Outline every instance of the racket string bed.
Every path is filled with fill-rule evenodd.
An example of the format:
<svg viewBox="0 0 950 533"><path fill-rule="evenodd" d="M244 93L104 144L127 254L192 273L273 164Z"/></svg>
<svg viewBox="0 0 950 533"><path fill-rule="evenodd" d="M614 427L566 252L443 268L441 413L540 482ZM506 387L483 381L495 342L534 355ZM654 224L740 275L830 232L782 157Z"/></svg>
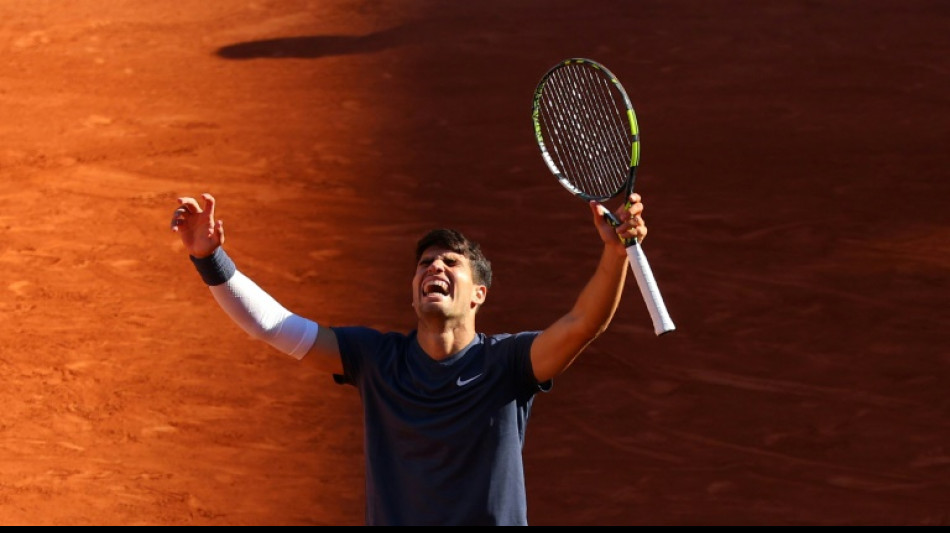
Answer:
<svg viewBox="0 0 950 533"><path fill-rule="evenodd" d="M633 138L624 119L625 108L609 80L581 65L571 65L557 71L547 80L540 107L543 132L549 142L553 158L567 184L592 199L604 200L615 195L625 182L630 163L629 156Z"/></svg>
<svg viewBox="0 0 950 533"><path fill-rule="evenodd" d="M603 188L604 164L600 158L595 157L592 146L595 142L586 119L590 112L585 105L585 100L576 79L556 77L550 81L553 97L546 102L549 115L560 127L555 131L554 144L563 172L564 179L586 194L592 196L606 196Z"/></svg>

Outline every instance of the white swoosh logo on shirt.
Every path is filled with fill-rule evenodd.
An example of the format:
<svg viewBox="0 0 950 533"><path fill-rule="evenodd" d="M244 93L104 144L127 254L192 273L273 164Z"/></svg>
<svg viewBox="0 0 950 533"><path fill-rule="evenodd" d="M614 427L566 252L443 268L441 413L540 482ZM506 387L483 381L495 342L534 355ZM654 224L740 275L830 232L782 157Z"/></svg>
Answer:
<svg viewBox="0 0 950 533"><path fill-rule="evenodd" d="M482 374L481 373L469 378L464 380L459 376L457 379L457 386L462 387L466 385L479 378Z"/></svg>

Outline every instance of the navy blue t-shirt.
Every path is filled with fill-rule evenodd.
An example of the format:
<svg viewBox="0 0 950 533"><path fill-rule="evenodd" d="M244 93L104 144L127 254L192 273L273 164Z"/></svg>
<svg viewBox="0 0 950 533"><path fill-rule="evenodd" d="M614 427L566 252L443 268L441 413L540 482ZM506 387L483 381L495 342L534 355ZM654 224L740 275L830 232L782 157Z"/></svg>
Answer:
<svg viewBox="0 0 950 533"><path fill-rule="evenodd" d="M526 493L522 457L526 426L535 394L551 388L551 382L537 383L530 361L530 346L539 332L489 335L478 334L471 344L442 362L433 360L421 349L415 334L385 333L365 327L335 327L345 373L336 381L356 386L362 398L366 463L366 525L527 525Z"/></svg>

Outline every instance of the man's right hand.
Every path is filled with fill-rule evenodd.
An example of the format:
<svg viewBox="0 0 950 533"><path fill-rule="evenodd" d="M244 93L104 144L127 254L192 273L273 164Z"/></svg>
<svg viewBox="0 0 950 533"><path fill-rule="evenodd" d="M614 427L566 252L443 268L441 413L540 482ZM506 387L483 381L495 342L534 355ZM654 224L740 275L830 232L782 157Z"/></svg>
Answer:
<svg viewBox="0 0 950 533"><path fill-rule="evenodd" d="M195 198L187 197L178 198L179 206L174 212L171 224L171 231L179 233L182 243L189 254L197 258L209 256L220 246L224 243L224 233L222 221L214 219L214 213L215 199L209 193L205 193L200 196L204 201L203 209Z"/></svg>

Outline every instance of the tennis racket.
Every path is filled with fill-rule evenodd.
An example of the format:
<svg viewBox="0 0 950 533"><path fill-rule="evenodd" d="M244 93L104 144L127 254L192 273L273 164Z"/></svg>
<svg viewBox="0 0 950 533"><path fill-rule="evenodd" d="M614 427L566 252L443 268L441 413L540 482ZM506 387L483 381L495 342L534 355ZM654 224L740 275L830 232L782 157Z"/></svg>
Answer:
<svg viewBox="0 0 950 533"><path fill-rule="evenodd" d="M535 90L532 108L532 117L536 138L544 161L563 186L574 195L588 201L604 202L621 194L628 199L633 190L640 157L639 129L631 101L616 76L600 63L586 58L572 58L560 62L545 73ZM625 242L630 264L652 319L656 335L662 335L675 329L640 243L634 238ZM621 222L609 211L603 216L615 227Z"/></svg>

